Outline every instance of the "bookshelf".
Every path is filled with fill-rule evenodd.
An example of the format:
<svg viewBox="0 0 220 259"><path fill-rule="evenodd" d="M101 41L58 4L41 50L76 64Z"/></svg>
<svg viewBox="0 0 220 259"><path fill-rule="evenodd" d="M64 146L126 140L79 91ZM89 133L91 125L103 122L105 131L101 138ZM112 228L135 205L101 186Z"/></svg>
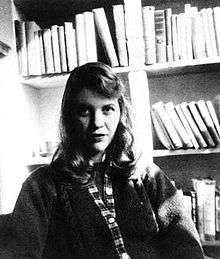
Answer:
<svg viewBox="0 0 220 259"><path fill-rule="evenodd" d="M163 148L153 150L152 127L150 121L150 109L153 104L161 100L165 102L173 101L176 104L186 101L187 102L201 99L212 100L216 95L220 93L219 87L220 83L220 56L209 57L189 60L181 60L169 62L146 65L138 63L123 67L113 67L114 71L120 76L127 86L134 107L135 115L137 119L141 118L141 124L137 128L137 133L141 138L143 143L146 147L146 153L165 171L175 180L178 187L189 189L191 178L198 177L211 177L216 179L217 184L220 184L220 164L219 160L220 148L190 149L168 150ZM30 115L31 120L27 120L30 128L38 128L33 134L32 139L37 139L41 137L45 140L57 138L57 126L59 111L59 106L64 88L69 72L66 72L18 77L18 83L21 86L30 109ZM14 0L15 11L11 19L18 19L26 21L35 21L42 29L47 28L55 24L59 26L62 22L72 20L75 14L91 10L95 8L105 7L107 14L114 4L121 4L123 1L114 0L110 1L104 0L100 1L90 0L59 0L53 1L47 0L43 1L37 0L32 1L24 0ZM151 0L149 1L142 1L142 6L153 5L157 9L163 9L171 7L174 13L179 13L184 11L184 5L189 1L180 0L159 1ZM193 6L198 6L198 9L211 7L220 6L220 1L204 1L190 1ZM50 158L37 157L30 160L26 160L26 165L30 166L38 166L50 162ZM204 242L205 247L220 246L219 240L214 242ZM15 51L15 36L12 36L14 46Z"/></svg>

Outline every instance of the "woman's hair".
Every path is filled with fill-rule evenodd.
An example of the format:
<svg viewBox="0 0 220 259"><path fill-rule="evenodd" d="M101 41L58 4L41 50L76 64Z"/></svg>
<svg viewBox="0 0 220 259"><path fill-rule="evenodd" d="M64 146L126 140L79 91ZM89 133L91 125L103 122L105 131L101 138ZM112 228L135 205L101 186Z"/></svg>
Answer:
<svg viewBox="0 0 220 259"><path fill-rule="evenodd" d="M72 171L79 180L89 176L83 173L88 165L86 158L82 151L80 140L80 132L77 128L73 116L74 102L75 98L83 88L86 88L108 98L117 98L120 109L120 120L113 139L106 151L106 159L108 159L117 167L129 168L133 165L135 160L134 143L134 137L132 131L129 103L125 97L125 88L121 81L108 65L99 62L91 62L76 68L71 72L67 82L63 96L61 107L60 126L60 144L54 156L53 161L57 158L62 158L68 167L74 169ZM128 170L121 170L123 171L128 174Z"/></svg>

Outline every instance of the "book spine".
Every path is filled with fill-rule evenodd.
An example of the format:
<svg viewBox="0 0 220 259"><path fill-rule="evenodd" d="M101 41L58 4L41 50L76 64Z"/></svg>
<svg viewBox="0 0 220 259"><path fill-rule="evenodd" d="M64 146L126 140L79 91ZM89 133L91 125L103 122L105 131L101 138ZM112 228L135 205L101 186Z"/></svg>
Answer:
<svg viewBox="0 0 220 259"><path fill-rule="evenodd" d="M122 4L118 4L120 5L113 5L113 14L115 29L116 38L117 46L119 61L120 66L128 66L128 56L126 43L125 26L124 8Z"/></svg>
<svg viewBox="0 0 220 259"><path fill-rule="evenodd" d="M215 31L216 41L217 45L218 55L220 55L220 7L214 7L213 9L213 13L214 25Z"/></svg>
<svg viewBox="0 0 220 259"><path fill-rule="evenodd" d="M47 29L43 29L42 33L43 39L43 45L45 61L45 71L47 74L54 73L54 65L52 49L51 31L49 28Z"/></svg>
<svg viewBox="0 0 220 259"><path fill-rule="evenodd" d="M216 39L214 23L213 12L212 8L208 8L206 9L207 13L208 27L209 30L210 40L212 50L212 54L213 56L217 56L217 50Z"/></svg>
<svg viewBox="0 0 220 259"><path fill-rule="evenodd" d="M36 66L36 60L39 53L36 53L34 37L34 32L39 30L40 29L34 21L28 21L26 22L25 23L25 29L26 39L27 55L28 71L28 75L35 75L37 74L35 64Z"/></svg>
<svg viewBox="0 0 220 259"><path fill-rule="evenodd" d="M85 36L86 48L87 58L87 62L96 62L98 58L97 57L97 48L95 30L94 16L93 12L87 11L83 13L84 17Z"/></svg>
<svg viewBox="0 0 220 259"><path fill-rule="evenodd" d="M216 236L216 240L220 240L220 192L217 190L215 194L215 226Z"/></svg>
<svg viewBox="0 0 220 259"><path fill-rule="evenodd" d="M52 45L52 46L54 61L54 72L56 73L60 73L61 71L61 65L60 54L59 47L58 30L58 26L56 25L52 25L51 28Z"/></svg>
<svg viewBox="0 0 220 259"><path fill-rule="evenodd" d="M155 10L155 29L156 47L156 57L157 63L162 63L166 62L167 59L166 54L166 38L165 23L165 19L164 10Z"/></svg>
<svg viewBox="0 0 220 259"><path fill-rule="evenodd" d="M171 23L172 9L170 8L168 8L164 10L165 20L165 25L166 41L166 52L167 60L168 62L172 62L173 61L173 57L172 40L172 34Z"/></svg>
<svg viewBox="0 0 220 259"><path fill-rule="evenodd" d="M208 108L209 113L212 119L215 126L216 130L217 131L219 136L220 136L220 126L215 110L213 105L211 101L206 101L206 104Z"/></svg>
<svg viewBox="0 0 220 259"><path fill-rule="evenodd" d="M64 31L66 48L67 66L67 70L70 71L74 69L77 65L77 61L76 44L75 30L73 27L73 23L71 22L64 22ZM92 41L91 43L91 48L92 46Z"/></svg>
<svg viewBox="0 0 220 259"><path fill-rule="evenodd" d="M145 6L142 8L143 22L144 37L145 47L145 64L152 64L156 63L156 51L155 32L155 21L154 17L155 7L153 6Z"/></svg>
<svg viewBox="0 0 220 259"><path fill-rule="evenodd" d="M39 39L40 49L40 56L41 70L41 74L45 74L46 72L45 58L44 53L43 38L43 31L41 30L39 31L38 32Z"/></svg>
<svg viewBox="0 0 220 259"><path fill-rule="evenodd" d="M59 47L60 53L61 67L61 71L63 72L67 72L67 58L66 45L65 40L64 27L65 26L62 25L58 26L58 31Z"/></svg>
<svg viewBox="0 0 220 259"><path fill-rule="evenodd" d="M201 59L206 57L207 56L206 54L205 37L202 20L202 18L200 14L197 10L198 9L194 9L191 14L192 14L192 39L193 55L195 59Z"/></svg>
<svg viewBox="0 0 220 259"><path fill-rule="evenodd" d="M35 74L37 75L41 75L41 48L39 35L39 31L35 31L34 34L34 42L35 48L34 46L35 52L35 58L36 56L35 63L36 61L35 66Z"/></svg>
<svg viewBox="0 0 220 259"><path fill-rule="evenodd" d="M214 180L205 179L203 180L205 183L204 202L204 208L203 206L204 212L204 234L205 240L210 241L214 241L215 239L215 195L216 181Z"/></svg>
<svg viewBox="0 0 220 259"><path fill-rule="evenodd" d="M101 41L109 60L110 64L112 67L116 67L120 65L119 64L115 49L110 31L106 16L104 9L105 8L95 8L97 9L93 9L95 22L96 27Z"/></svg>
<svg viewBox="0 0 220 259"><path fill-rule="evenodd" d="M124 0L125 22L125 27L127 44L129 63L130 66L137 66L141 65L145 63L145 47L143 31L143 27L142 10L141 0L132 1L128 0Z"/></svg>
<svg viewBox="0 0 220 259"><path fill-rule="evenodd" d="M186 14L184 13L179 13L177 17L177 27L178 37L179 51L180 59L183 60L187 61L187 45L186 26Z"/></svg>
<svg viewBox="0 0 220 259"><path fill-rule="evenodd" d="M77 62L79 66L85 64L87 61L86 44L85 28L84 23L84 17L82 13L80 13L75 15L75 21L76 39L77 59Z"/></svg>
<svg viewBox="0 0 220 259"><path fill-rule="evenodd" d="M16 44L17 53L18 55L19 71L22 76L27 76L28 74L28 70L27 55L26 36L25 26L25 22L16 20L15 23Z"/></svg>
<svg viewBox="0 0 220 259"><path fill-rule="evenodd" d="M192 42L192 9L191 4L185 4L184 7L185 12L186 26L186 42L187 56L187 60L189 60L189 61L193 59L193 55Z"/></svg>
<svg viewBox="0 0 220 259"><path fill-rule="evenodd" d="M157 136L162 145L169 150L175 149L174 145L173 145L171 140L159 116L153 111L155 110L151 110L151 116L153 124L153 126L155 130Z"/></svg>
<svg viewBox="0 0 220 259"><path fill-rule="evenodd" d="M171 22L172 38L172 43L173 55L173 59L174 61L178 61L179 59L179 48L178 43L177 26L177 15L175 14L174 13L171 17Z"/></svg>

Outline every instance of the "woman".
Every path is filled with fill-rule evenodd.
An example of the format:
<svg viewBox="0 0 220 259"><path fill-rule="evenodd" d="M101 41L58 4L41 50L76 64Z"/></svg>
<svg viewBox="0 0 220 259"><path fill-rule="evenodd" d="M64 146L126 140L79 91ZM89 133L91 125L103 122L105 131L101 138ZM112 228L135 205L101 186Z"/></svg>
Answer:
<svg viewBox="0 0 220 259"><path fill-rule="evenodd" d="M124 87L118 78L107 65L100 63L88 63L73 70L67 82L62 102L61 110L60 131L61 141L50 165L37 169L24 183L13 212L12 216L15 232L12 252L16 258L87 259L103 259L130 258L134 259L159 258L203 258L203 254L194 225L183 209L182 203L170 181L156 165L143 165L143 159L135 152L134 143L128 106L125 96Z"/></svg>

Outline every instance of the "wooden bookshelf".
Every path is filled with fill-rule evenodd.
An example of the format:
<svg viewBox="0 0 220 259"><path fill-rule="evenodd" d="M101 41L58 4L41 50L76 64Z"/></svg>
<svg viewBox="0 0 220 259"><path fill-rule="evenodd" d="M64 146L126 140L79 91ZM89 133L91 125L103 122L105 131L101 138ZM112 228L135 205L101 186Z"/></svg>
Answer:
<svg viewBox="0 0 220 259"><path fill-rule="evenodd" d="M116 67L112 69L117 73L127 73L133 71L138 71L142 70L147 72L148 78L179 75L181 74L206 73L216 71L220 71L220 57L213 58L208 58L201 60L193 60L190 62L176 62L160 64L156 64L147 66L145 65L133 67L129 66L130 67ZM61 73L59 74L50 74L37 76L33 76L21 77L20 81L22 84L32 86L32 87L41 89L44 88L53 88L58 87L61 85L65 85L69 75L69 73Z"/></svg>
<svg viewBox="0 0 220 259"><path fill-rule="evenodd" d="M190 149L182 150L184 149L176 150L167 150L163 149L159 150L154 150L153 153L153 157L161 157L174 156L191 155L202 155L215 154L219 153L220 155L220 148L218 147L219 148L214 148L200 149L196 150L194 149Z"/></svg>

